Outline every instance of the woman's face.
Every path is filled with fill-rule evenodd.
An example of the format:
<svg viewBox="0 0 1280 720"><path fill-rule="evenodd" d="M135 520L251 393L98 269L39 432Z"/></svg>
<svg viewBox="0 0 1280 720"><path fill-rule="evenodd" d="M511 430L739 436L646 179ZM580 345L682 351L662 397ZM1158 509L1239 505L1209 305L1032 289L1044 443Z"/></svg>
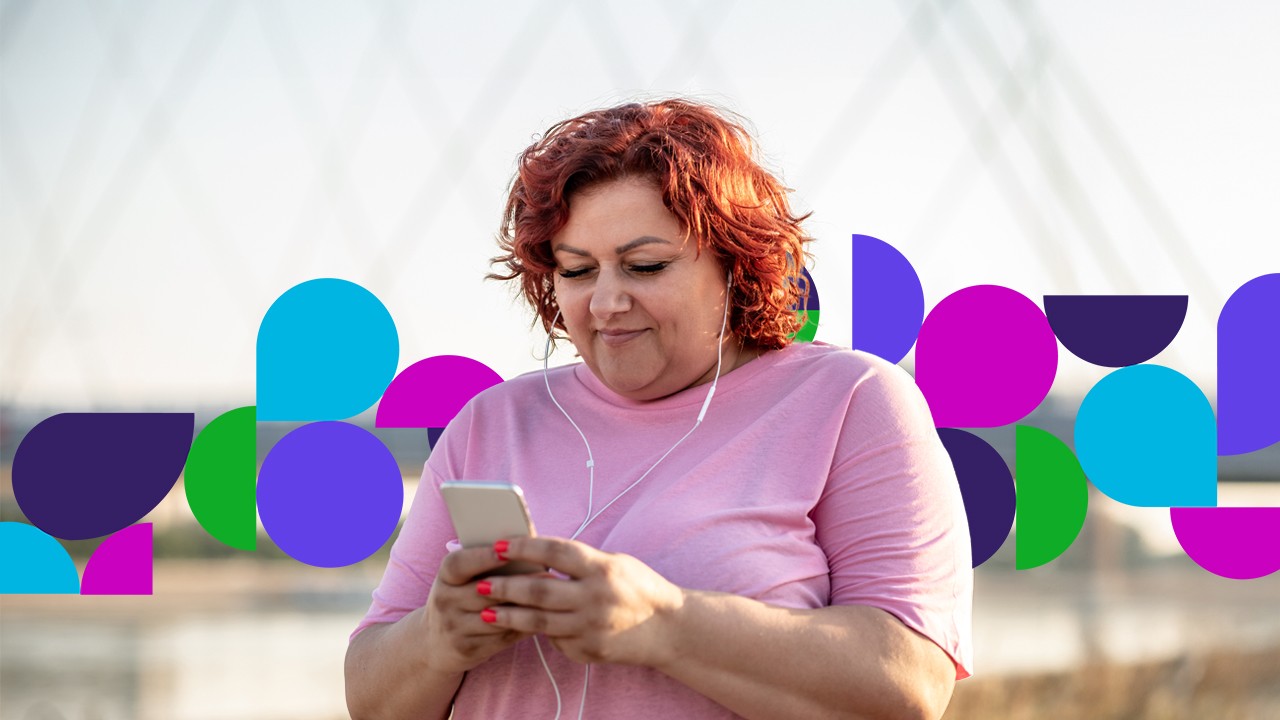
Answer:
<svg viewBox="0 0 1280 720"><path fill-rule="evenodd" d="M570 337L589 369L610 389L633 400L654 400L713 379L716 369L717 349L726 298L726 273L708 251L698 256L693 238L686 239L680 221L663 204L660 191L650 181L629 177L589 188L571 196L569 222L551 240L557 265L554 281L557 300ZM726 330L723 373L736 366L738 344Z"/></svg>

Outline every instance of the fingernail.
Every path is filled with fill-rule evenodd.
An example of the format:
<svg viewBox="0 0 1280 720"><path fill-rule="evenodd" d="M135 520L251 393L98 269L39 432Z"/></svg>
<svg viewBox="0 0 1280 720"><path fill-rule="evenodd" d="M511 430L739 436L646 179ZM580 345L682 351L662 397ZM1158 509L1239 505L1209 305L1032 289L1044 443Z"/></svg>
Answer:
<svg viewBox="0 0 1280 720"><path fill-rule="evenodd" d="M509 548L509 542L506 540L500 540L495 542L494 547L495 552L499 560L505 561L508 559L506 554Z"/></svg>
<svg viewBox="0 0 1280 720"><path fill-rule="evenodd" d="M486 608L481 611L481 619L486 623L492 623L496 622L497 618L496 612L491 608Z"/></svg>
<svg viewBox="0 0 1280 720"><path fill-rule="evenodd" d="M491 594L491 583L488 581L480 581L477 585L477 592L481 595L487 596Z"/></svg>

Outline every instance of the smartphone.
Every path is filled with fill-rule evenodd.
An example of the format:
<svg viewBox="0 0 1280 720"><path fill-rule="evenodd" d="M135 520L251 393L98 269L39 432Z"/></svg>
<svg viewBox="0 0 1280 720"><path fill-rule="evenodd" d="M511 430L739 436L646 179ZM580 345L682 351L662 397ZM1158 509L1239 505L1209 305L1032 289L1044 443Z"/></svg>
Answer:
<svg viewBox="0 0 1280 720"><path fill-rule="evenodd" d="M441 484L441 493L447 506L460 544L465 548L491 545L498 540L524 536L532 537L536 534L521 488L510 483L470 481L448 481ZM500 575L544 572L546 568L522 561L513 561L487 574Z"/></svg>

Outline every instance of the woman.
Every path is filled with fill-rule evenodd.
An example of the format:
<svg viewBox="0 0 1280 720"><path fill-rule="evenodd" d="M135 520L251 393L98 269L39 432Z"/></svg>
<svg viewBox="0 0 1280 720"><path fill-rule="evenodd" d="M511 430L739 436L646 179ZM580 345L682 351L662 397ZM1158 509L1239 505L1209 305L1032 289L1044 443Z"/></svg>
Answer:
<svg viewBox="0 0 1280 720"><path fill-rule="evenodd" d="M972 574L967 526L954 473L919 392L905 372L875 357L819 343L793 344L805 239L779 182L757 164L747 132L722 113L686 100L602 109L559 124L523 153L510 193L501 240L506 279L517 279L548 333L565 332L584 362L514 378L480 394L460 412L438 441L369 612L352 637L346 662L348 702L354 718L471 718L556 718L563 714L599 718L729 718L940 717L957 678L969 675ZM458 549L438 485L454 479L504 480L522 486L541 537L505 540L492 547ZM539 563L552 573L477 579L510 559Z"/></svg>

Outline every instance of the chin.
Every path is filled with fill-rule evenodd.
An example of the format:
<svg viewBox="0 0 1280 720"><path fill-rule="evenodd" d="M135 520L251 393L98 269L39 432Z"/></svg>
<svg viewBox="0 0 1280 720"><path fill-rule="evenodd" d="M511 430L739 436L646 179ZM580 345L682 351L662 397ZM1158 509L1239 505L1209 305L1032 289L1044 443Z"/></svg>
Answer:
<svg viewBox="0 0 1280 720"><path fill-rule="evenodd" d="M597 377L609 388L620 395L630 395L641 391L645 388L650 386L657 380L657 376L653 373L636 372L633 364L623 362L612 368L593 368Z"/></svg>
<svg viewBox="0 0 1280 720"><path fill-rule="evenodd" d="M625 375L607 374L603 376L604 384L619 394L625 395L630 393L634 393L643 389L652 383L652 378L641 378Z"/></svg>
<svg viewBox="0 0 1280 720"><path fill-rule="evenodd" d="M610 357L597 354L588 365L599 379L608 387L619 394L625 394L637 392L653 384L658 378L659 372L639 367L643 363L631 353L626 353L631 357ZM603 363L597 361L607 360Z"/></svg>

